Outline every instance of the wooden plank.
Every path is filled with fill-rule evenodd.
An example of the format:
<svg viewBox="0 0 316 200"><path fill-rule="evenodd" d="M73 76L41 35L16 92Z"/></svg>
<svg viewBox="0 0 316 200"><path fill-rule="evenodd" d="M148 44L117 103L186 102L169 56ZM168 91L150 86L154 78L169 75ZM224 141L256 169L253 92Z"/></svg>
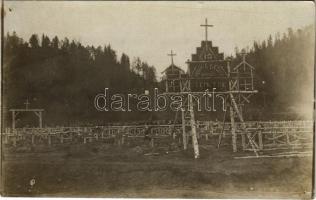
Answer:
<svg viewBox="0 0 316 200"><path fill-rule="evenodd" d="M192 98L192 95L189 96L190 115L191 119L190 120L192 135L192 143L194 151L194 157L195 159L199 158L200 154L199 156L199 150L197 136L196 128L196 124L194 114L194 110Z"/></svg>
<svg viewBox="0 0 316 200"><path fill-rule="evenodd" d="M16 111L20 112L18 111L29 112L40 111L41 112L45 110L43 109L11 109L8 111L12 111L12 112Z"/></svg>
<svg viewBox="0 0 316 200"><path fill-rule="evenodd" d="M234 114L232 106L229 107L230 113L231 126L232 138L232 142L233 152L237 152L237 141L236 128L235 123Z"/></svg>
<svg viewBox="0 0 316 200"><path fill-rule="evenodd" d="M248 156L234 157L234 159L244 159L259 158L278 158L282 157L286 158L291 157L311 157L312 155L312 153L307 153L305 154L292 154L276 155L269 155L253 156Z"/></svg>
<svg viewBox="0 0 316 200"><path fill-rule="evenodd" d="M182 122L182 135L183 145L183 149L186 150L187 148L187 139L186 132L185 117L185 113L183 112L186 112L182 110L181 112Z"/></svg>

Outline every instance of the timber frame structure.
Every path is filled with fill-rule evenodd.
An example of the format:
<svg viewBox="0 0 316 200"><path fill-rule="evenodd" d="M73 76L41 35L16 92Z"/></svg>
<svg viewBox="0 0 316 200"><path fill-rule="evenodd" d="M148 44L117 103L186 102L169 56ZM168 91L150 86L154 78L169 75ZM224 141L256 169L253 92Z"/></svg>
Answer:
<svg viewBox="0 0 316 200"><path fill-rule="evenodd" d="M42 128L42 123L43 125L42 118L42 111L43 113L44 109L31 109L28 107L30 103L29 102L27 99L26 102L24 104L26 105L25 109L10 109L9 111L11 112L12 116L12 129L15 129L16 127L16 117L20 114L18 113L25 112L32 112L38 117L39 123L39 128Z"/></svg>
<svg viewBox="0 0 316 200"><path fill-rule="evenodd" d="M230 65L230 59L224 59L223 53L218 53L218 47L213 47L212 42L207 40L207 29L214 26L208 24L205 18L205 24L200 25L205 28L205 40L201 42L201 47L198 47L196 53L192 55L192 60L187 60L188 68L187 73L182 73L181 69L175 72L174 74L173 59L171 64L172 76L168 67L164 72L166 73L165 78L166 90L165 94L170 95L190 93L201 95L205 94L205 91L213 90L213 96L217 88L216 97L221 97L225 101L229 108L225 109L224 122L225 123L226 110L228 109L229 111L231 127L233 152L237 152L237 135L236 124L237 122L241 123L242 132L241 135L243 150L250 149L258 156L259 146L253 138L253 134L247 130L242 112L243 105L250 102L250 97L258 91L254 89L254 77L253 75L254 67L245 61L245 53L242 54L243 58L242 62L233 68ZM181 112L183 147L185 150L187 147L187 139L189 135L192 139L192 143L194 151L194 157L198 159L199 155L198 138L196 129L196 125L193 101L191 94L183 100L183 107ZM218 146L218 148L221 142L222 135L220 133ZM178 114L176 113L175 121L176 123ZM251 148L245 148L248 144ZM186 111L184 108L191 108Z"/></svg>

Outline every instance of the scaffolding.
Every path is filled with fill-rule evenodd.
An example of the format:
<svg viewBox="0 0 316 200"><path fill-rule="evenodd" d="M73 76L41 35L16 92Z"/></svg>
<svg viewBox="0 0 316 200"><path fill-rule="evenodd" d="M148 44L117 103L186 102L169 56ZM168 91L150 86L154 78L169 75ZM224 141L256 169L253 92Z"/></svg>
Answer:
<svg viewBox="0 0 316 200"><path fill-rule="evenodd" d="M253 75L254 67L247 63L245 58L246 54L243 52L242 56L243 58L242 62L233 68L230 65L230 59L224 59L223 53L218 53L218 47L214 47L211 41L208 42L207 29L214 26L208 24L206 19L204 24L200 25L205 28L205 40L201 42L201 47L196 48L196 53L192 55L192 60L187 60L188 68L187 73L183 73L182 69L178 67L174 69L173 56L172 60L171 66L165 70L165 81L166 89L165 94L169 95L184 94L194 94L203 95L207 91L214 91L211 95L215 95L222 98L228 106L224 109L225 111L223 122L225 123L226 113L227 109L229 111L231 127L233 152L237 152L237 142L236 121L242 124L242 131L241 136L244 150L247 142L251 147L250 149L258 156L259 145L255 141L251 132L247 130L242 113L242 109L245 103L250 103L250 97L258 91L254 89L254 79ZM194 108L194 103L192 99L192 95L186 95L183 101L183 107L181 110L182 132L183 142L183 148L187 149L188 136L192 138L192 144L194 151L194 157L199 158L198 135L196 128L196 122ZM220 133L218 146L219 148L221 141L222 135ZM176 123L178 114L176 114L175 124Z"/></svg>

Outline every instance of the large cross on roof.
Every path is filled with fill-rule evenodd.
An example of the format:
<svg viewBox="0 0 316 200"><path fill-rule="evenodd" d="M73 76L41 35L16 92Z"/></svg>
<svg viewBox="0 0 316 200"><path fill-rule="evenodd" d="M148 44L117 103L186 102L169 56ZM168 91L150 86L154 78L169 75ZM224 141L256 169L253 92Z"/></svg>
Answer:
<svg viewBox="0 0 316 200"><path fill-rule="evenodd" d="M205 44L203 50L203 54L201 54L203 60L206 60L213 59L215 55L214 54L214 53L211 48L208 47L208 29L209 27L213 27L215 25L208 24L207 17L205 20L205 24L201 24L200 26L205 28Z"/></svg>
<svg viewBox="0 0 316 200"><path fill-rule="evenodd" d="M202 24L199 26L204 27L205 27L205 41L207 45L208 37L208 29L209 27L213 27L215 25L208 24L207 17L205 20L205 24Z"/></svg>
<svg viewBox="0 0 316 200"><path fill-rule="evenodd" d="M170 54L166 54L171 57L171 61L172 65L174 65L173 58L173 56L177 56L175 55L177 54L173 53L172 49Z"/></svg>

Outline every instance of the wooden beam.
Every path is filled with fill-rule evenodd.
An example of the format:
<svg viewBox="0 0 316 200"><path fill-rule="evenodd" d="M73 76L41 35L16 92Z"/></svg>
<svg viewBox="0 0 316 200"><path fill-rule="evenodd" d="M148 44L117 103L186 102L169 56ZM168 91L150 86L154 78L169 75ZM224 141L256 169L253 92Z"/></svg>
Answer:
<svg viewBox="0 0 316 200"><path fill-rule="evenodd" d="M37 111L35 112L41 111L41 112L45 110L43 109L11 109L8 111L17 111L28 112L32 112Z"/></svg>
<svg viewBox="0 0 316 200"><path fill-rule="evenodd" d="M232 138L232 142L233 152L237 152L237 137L235 123L234 114L232 106L229 107L230 112L231 126Z"/></svg>
<svg viewBox="0 0 316 200"><path fill-rule="evenodd" d="M214 94L232 94L230 93L235 94L249 94L258 93L258 91L257 90L249 91L241 90L243 91L236 90L232 90L230 91L216 92L215 90ZM184 94L183 95L187 94L198 95L202 95L206 94L205 90L204 92L166 92L162 94L169 95L180 95ZM209 92L209 94L213 93L214 92Z"/></svg>
<svg viewBox="0 0 316 200"><path fill-rule="evenodd" d="M15 116L15 111L11 111L12 113L12 129L15 129L16 123L15 125L15 120L16 114Z"/></svg>
<svg viewBox="0 0 316 200"><path fill-rule="evenodd" d="M190 121L192 132L192 143L194 151L194 157L195 159L199 158L200 154L199 156L199 150L197 137L196 124L194 116L194 110L193 106L192 95L189 96L190 115L191 118Z"/></svg>
<svg viewBox="0 0 316 200"><path fill-rule="evenodd" d="M186 150L187 148L187 141L186 130L185 117L185 113L183 112L186 112L182 110L181 112L182 122L182 135L183 145L183 149Z"/></svg>

